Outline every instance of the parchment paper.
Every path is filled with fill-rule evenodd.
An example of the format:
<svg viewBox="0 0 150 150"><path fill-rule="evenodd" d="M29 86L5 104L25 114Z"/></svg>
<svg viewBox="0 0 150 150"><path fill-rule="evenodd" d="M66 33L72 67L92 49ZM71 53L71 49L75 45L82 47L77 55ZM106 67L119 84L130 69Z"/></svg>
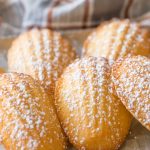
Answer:
<svg viewBox="0 0 150 150"><path fill-rule="evenodd" d="M133 119L130 131L124 143L121 147L120 150L150 150L150 132L145 128L137 121L134 119ZM82 44L85 39L87 36L91 31L92 30L79 30L77 31L72 31L62 32L63 35L70 40L72 44L76 49L79 56L81 55L81 50ZM12 41L15 37L11 38L3 39L0 39L0 67L3 67L7 72L7 51L10 46ZM2 150L4 149L3 146L0 146L0 150ZM72 147L68 149L74 150L72 149L76 150Z"/></svg>

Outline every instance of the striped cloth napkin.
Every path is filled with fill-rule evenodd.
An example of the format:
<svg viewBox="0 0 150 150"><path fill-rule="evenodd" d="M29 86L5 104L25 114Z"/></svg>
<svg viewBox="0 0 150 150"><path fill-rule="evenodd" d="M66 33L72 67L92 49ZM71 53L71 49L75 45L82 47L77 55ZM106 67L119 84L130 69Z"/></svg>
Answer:
<svg viewBox="0 0 150 150"><path fill-rule="evenodd" d="M136 20L142 22L145 26L150 25L150 0L0 0L0 37L5 37L15 35L23 31L24 30L29 29L33 27L39 27L39 28L43 27L60 30L81 29L93 27L97 26L101 21L110 19L114 17L123 18L128 18Z"/></svg>

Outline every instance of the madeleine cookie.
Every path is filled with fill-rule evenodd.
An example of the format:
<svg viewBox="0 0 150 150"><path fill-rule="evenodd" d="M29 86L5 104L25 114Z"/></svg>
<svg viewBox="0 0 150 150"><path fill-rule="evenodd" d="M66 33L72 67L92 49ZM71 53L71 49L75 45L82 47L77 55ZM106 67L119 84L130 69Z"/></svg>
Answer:
<svg viewBox="0 0 150 150"><path fill-rule="evenodd" d="M150 59L143 56L133 56L135 57L130 57L123 60L124 59L120 60L114 64L112 73L113 75L113 80L115 87L117 93L119 97L123 103L126 107L139 122L141 122L149 131L150 129Z"/></svg>
<svg viewBox="0 0 150 150"><path fill-rule="evenodd" d="M108 150L117 149L121 145L125 138L128 133L132 118L130 114L126 109L121 102L113 93L111 78L110 79L111 70L107 60L104 58L88 57L90 58L85 58L76 61L68 67L65 70L63 74L59 79L56 86L55 93L55 102L58 113L59 118L65 131L68 136L71 143L78 149L95 150L103 149Z"/></svg>
<svg viewBox="0 0 150 150"><path fill-rule="evenodd" d="M88 36L87 40L84 42L83 51L83 55L90 56L101 57L99 56L105 57L109 59L115 60L119 58L119 57L123 57L127 55L139 55L150 56L150 33L145 29L141 29L138 23L132 23L128 20L112 20L114 21L109 21L104 23L97 28L92 34Z"/></svg>
<svg viewBox="0 0 150 150"><path fill-rule="evenodd" d="M8 52L8 67L10 72L16 72L28 74L30 75L34 78L39 80L46 90L50 95L53 95L54 90L55 82L57 79L61 74L64 68L75 59L75 52L68 41L62 37L59 33L51 31L52 30L45 29L37 30L39 29L34 29L25 33L24 33L17 38L13 43L11 47Z"/></svg>
<svg viewBox="0 0 150 150"><path fill-rule="evenodd" d="M20 150L24 149L25 150L55 150L61 150L65 149L65 139L61 130L60 125L55 113L54 108L52 101L48 97L43 88L38 81L36 81L28 75L13 73L5 73L0 76L0 138L6 149Z"/></svg>

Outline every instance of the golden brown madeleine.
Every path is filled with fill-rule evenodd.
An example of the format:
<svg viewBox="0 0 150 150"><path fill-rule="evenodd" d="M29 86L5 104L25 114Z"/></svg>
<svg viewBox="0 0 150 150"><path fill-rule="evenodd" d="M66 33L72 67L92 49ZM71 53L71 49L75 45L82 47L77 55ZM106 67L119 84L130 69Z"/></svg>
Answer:
<svg viewBox="0 0 150 150"><path fill-rule="evenodd" d="M61 74L64 68L75 59L75 52L68 41L62 37L59 33L51 31L52 30L45 29L37 30L39 29L34 29L25 33L24 33L17 38L13 43L11 47L8 52L8 65L9 71L14 72L19 72L31 75L34 78L40 80L41 84L44 86L48 93L53 94L55 83L57 79Z"/></svg>
<svg viewBox="0 0 150 150"><path fill-rule="evenodd" d="M19 149L30 150L61 150L65 149L65 139L62 133L60 125L55 113L53 103L52 105L52 100L49 99L43 88L38 81L36 81L31 77L27 75L14 73L5 73L0 76L0 137L6 149L21 150Z"/></svg>
<svg viewBox="0 0 150 150"><path fill-rule="evenodd" d="M119 97L128 110L132 113L134 117L138 120L149 130L150 130L150 59L143 56L134 56L125 59L119 60L114 64L112 73L113 75L113 80L115 87L117 93Z"/></svg>
<svg viewBox="0 0 150 150"><path fill-rule="evenodd" d="M55 90L56 106L58 113L59 118L65 131L68 136L70 141L75 147L79 149L96 150L102 149L103 150L110 150L119 148L128 133L132 117L126 109L121 102L112 92L112 83L110 77L111 70L107 60L104 58L88 57L90 58L85 58L76 61L67 68L59 79Z"/></svg>
<svg viewBox="0 0 150 150"><path fill-rule="evenodd" d="M139 24L135 23L132 23L128 20L112 20L114 21L110 21L103 23L94 31L89 35L87 39L84 43L83 50L83 55L90 56L100 57L100 56L115 60L119 58L119 57L123 57L130 54L135 55L139 55L150 56L150 35L148 30L140 28Z"/></svg>

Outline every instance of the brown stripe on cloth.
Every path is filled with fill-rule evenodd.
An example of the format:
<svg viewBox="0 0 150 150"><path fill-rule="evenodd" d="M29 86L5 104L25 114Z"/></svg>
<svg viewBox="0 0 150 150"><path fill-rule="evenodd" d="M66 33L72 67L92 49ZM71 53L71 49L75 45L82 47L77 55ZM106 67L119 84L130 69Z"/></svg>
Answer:
<svg viewBox="0 0 150 150"><path fill-rule="evenodd" d="M0 25L1 25L3 21L2 22L2 17L0 15Z"/></svg>
<svg viewBox="0 0 150 150"><path fill-rule="evenodd" d="M83 19L83 24L82 28L86 28L86 24L88 20L89 12L89 0L85 0L84 14Z"/></svg>
<svg viewBox="0 0 150 150"><path fill-rule="evenodd" d="M124 17L127 18L129 17L129 11L131 7L131 5L132 5L134 0L128 0L128 1L125 8L124 13Z"/></svg>
<svg viewBox="0 0 150 150"><path fill-rule="evenodd" d="M59 5L60 1L61 0L52 0L52 2L49 9L47 21L47 25L50 29L51 27L52 20L53 8Z"/></svg>
<svg viewBox="0 0 150 150"><path fill-rule="evenodd" d="M58 27L50 25L52 26L47 25L45 26L40 26L35 24L35 25L30 26L26 29L30 30L34 28L39 28L37 29L45 28L57 30L67 30L72 29L70 30L82 29L81 26L73 25L60 26ZM86 26L92 28L97 26L97 24L91 24L90 26Z"/></svg>

